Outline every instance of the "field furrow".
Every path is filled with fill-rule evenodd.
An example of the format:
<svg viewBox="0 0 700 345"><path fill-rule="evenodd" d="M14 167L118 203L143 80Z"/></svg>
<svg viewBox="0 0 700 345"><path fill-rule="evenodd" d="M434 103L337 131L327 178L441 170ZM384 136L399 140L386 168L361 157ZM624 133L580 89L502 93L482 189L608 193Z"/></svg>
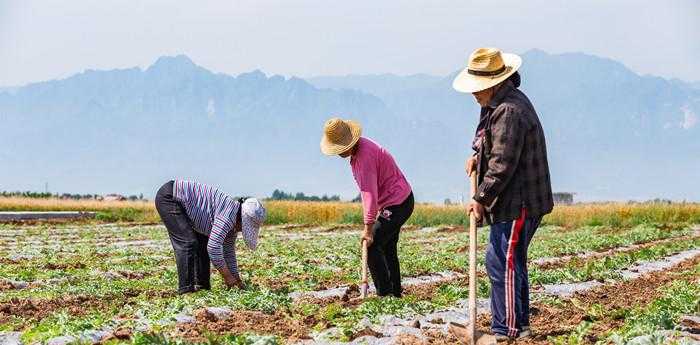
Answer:
<svg viewBox="0 0 700 345"><path fill-rule="evenodd" d="M360 277L359 226L350 225L310 226L271 226L263 229L257 252L248 251L241 243L237 244L238 261L248 288L244 291L223 289L220 279L214 274L213 289L182 296L174 295L177 278L172 250L163 226L83 225L36 225L22 226L0 225L0 321L0 332L19 332L24 343L41 342L63 336L89 342L98 335L113 337L112 342L163 342L166 338L199 342L214 338L226 344L231 339L266 339L274 343L290 343L319 340L334 341L416 338L411 341L446 341L446 321L464 321L468 283L466 278L468 237L462 226L409 227L402 232L399 247L405 297L360 300L357 284ZM674 268L682 259L695 258L700 251L700 235L695 228L681 224L641 224L633 227L585 226L575 229L548 225L539 229L530 247L530 279L537 301L569 301L571 294L563 294L572 283L585 285L584 293ZM488 228L479 229L478 293L481 299L488 297L489 283L485 273L483 256L488 240ZM113 335L120 332L122 339Z"/></svg>

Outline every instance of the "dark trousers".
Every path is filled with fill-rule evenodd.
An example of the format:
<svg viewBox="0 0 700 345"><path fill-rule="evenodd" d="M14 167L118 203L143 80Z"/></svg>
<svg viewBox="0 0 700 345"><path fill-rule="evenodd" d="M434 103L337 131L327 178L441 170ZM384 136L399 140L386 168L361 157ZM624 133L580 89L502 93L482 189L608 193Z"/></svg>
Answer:
<svg viewBox="0 0 700 345"><path fill-rule="evenodd" d="M401 297L402 290L401 285L400 267L397 250L397 245L401 226L406 222L413 212L414 204L414 198L412 193L399 205L388 207L380 213L378 219L373 228L374 238L372 245L368 247L368 265L378 296L385 296L390 294L396 297Z"/></svg>
<svg viewBox="0 0 700 345"><path fill-rule="evenodd" d="M499 334L514 337L525 327L529 327L529 286L527 264L527 251L531 240L541 221L541 217L528 217L524 208L519 218L513 221L493 224L490 228L490 242L487 249L486 258L486 267L491 283L491 294L492 332Z"/></svg>
<svg viewBox="0 0 700 345"><path fill-rule="evenodd" d="M176 263L178 274L178 294L196 291L198 289L210 289L210 263L207 249L208 237L195 231L194 230L184 208L173 196L173 181L168 181L158 191L155 198L155 206L168 231L169 237L175 253Z"/></svg>

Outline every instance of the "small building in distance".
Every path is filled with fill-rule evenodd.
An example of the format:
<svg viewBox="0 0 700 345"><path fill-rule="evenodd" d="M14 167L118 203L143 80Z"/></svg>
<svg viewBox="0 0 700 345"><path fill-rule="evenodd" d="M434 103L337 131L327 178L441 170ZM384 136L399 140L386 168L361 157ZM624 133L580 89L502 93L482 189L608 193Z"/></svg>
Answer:
<svg viewBox="0 0 700 345"><path fill-rule="evenodd" d="M573 201L573 197L575 193L565 192L554 192L553 195L554 204L569 205L573 204L574 200Z"/></svg>
<svg viewBox="0 0 700 345"><path fill-rule="evenodd" d="M119 194L108 194L104 196L103 200L106 201L124 201L128 199L124 196Z"/></svg>

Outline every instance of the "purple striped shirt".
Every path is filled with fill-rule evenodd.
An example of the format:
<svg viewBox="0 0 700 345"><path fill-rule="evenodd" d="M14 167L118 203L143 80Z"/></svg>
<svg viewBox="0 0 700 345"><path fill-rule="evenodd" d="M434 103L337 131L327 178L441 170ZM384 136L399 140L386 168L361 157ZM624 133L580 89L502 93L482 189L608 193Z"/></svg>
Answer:
<svg viewBox="0 0 700 345"><path fill-rule="evenodd" d="M233 227L236 221L236 215L240 206L238 201L217 189L207 185L191 181L175 180L173 193L175 200L181 203L194 226L194 230L209 237L207 248L210 259L213 265L218 268L227 267L235 277L239 275L235 252L236 232Z"/></svg>

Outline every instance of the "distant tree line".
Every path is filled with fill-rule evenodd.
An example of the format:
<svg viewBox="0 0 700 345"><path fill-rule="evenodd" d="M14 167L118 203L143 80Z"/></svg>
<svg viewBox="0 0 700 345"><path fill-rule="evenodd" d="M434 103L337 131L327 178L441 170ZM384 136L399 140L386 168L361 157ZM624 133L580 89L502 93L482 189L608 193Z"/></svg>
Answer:
<svg viewBox="0 0 700 345"><path fill-rule="evenodd" d="M340 196L336 195L329 196L325 194L321 197L313 195L305 195L302 191L295 194L291 193L287 193L281 190L275 189L272 194L269 200L283 200L306 201L320 201L327 202L336 201L340 201Z"/></svg>
<svg viewBox="0 0 700 345"><path fill-rule="evenodd" d="M0 196L5 197L15 197L38 198L49 198L54 197L54 195L50 193L40 192L22 191L24 192L18 191L10 192L6 191L2 191L1 193L0 191Z"/></svg>
<svg viewBox="0 0 700 345"><path fill-rule="evenodd" d="M96 194L71 194L69 193L55 194L43 192L19 191L15 191L11 192L7 191L0 191L0 197L16 197L35 198L40 199L57 198L61 199L84 200L102 200L106 198L102 195ZM139 195L131 195L127 197L123 197L124 200L129 200L133 201L140 200L144 200L143 193Z"/></svg>

